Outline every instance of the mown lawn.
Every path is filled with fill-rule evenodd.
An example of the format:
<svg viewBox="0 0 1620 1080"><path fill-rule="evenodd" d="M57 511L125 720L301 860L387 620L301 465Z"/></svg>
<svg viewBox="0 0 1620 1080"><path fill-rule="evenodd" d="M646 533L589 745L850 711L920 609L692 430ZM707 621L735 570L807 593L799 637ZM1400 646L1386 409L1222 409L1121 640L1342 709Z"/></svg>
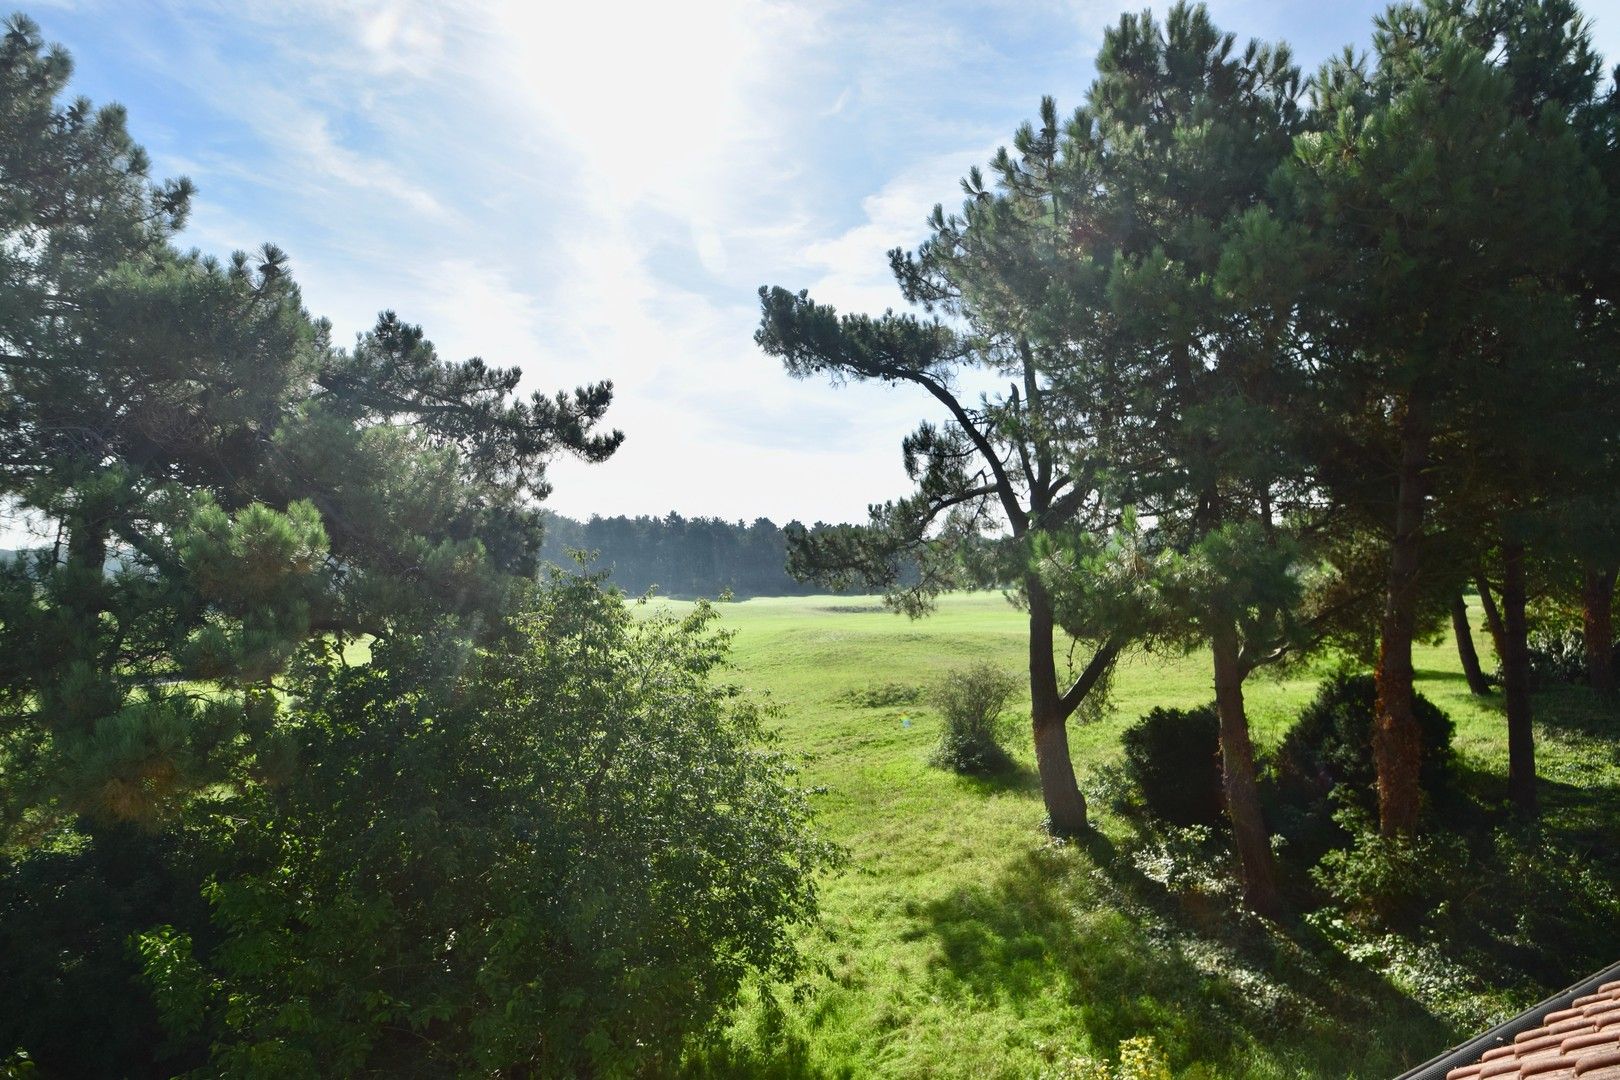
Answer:
<svg viewBox="0 0 1620 1080"><path fill-rule="evenodd" d="M709 1075L943 1077L1055 1077L1078 1055L1112 1056L1122 1038L1151 1035L1180 1075L1245 1077L1390 1076L1473 1031L1419 1003L1435 995L1368 959L1350 960L1301 921L1278 928L1234 916L1226 904L1169 892L1118 851L1133 827L1107 810L1105 766L1118 761L1120 730L1153 705L1192 706L1211 698L1207 659L1137 656L1121 666L1109 716L1070 733L1078 773L1091 796L1099 836L1061 847L1046 840L1027 729L1014 741L1020 772L995 782L961 779L926 763L938 728L931 708L907 694L953 667L987 657L1019 670L1025 642L1022 617L998 593L949 597L930 618L913 623L886 611L871 597L768 598L723 605L724 623L736 631L735 679L780 706L783 746L801 760L804 779L818 788L819 827L849 853L846 867L823 882L824 924L807 943L822 968L799 1000L783 988L749 1000L725 1038L693 1067ZM1611 829L1620 772L1611 714L1578 689L1538 697L1540 766L1547 810L1575 831ZM1505 732L1499 701L1470 698L1449 640L1419 649L1420 690L1454 717L1464 773L1486 793L1505 776ZM1315 689L1320 673L1300 670L1283 679L1253 678L1247 695L1260 745L1274 744ZM1530 1002L1520 986L1481 1002L1481 1015L1509 1012Z"/></svg>

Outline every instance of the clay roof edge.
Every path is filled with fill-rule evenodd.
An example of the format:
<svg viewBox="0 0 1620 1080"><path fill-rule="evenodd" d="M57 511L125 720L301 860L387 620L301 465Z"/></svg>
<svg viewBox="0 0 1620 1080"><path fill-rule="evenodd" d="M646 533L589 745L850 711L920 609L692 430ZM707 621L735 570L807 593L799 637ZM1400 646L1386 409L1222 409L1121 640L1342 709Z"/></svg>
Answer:
<svg viewBox="0 0 1620 1080"><path fill-rule="evenodd" d="M1620 961L1561 991L1522 1013L1402 1074L1394 1080L1442 1080L1450 1069L1477 1061L1488 1050L1512 1043L1517 1034L1538 1026L1548 1012L1568 1007L1574 999L1591 993L1602 983L1620 980Z"/></svg>

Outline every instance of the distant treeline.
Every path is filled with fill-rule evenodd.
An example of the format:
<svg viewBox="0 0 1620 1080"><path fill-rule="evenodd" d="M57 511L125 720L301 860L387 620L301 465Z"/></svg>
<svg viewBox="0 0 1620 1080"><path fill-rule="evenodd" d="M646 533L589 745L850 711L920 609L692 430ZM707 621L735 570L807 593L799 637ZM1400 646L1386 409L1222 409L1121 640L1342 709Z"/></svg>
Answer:
<svg viewBox="0 0 1620 1080"><path fill-rule="evenodd" d="M655 587L663 596L717 596L728 590L738 596L797 595L827 591L825 586L797 582L786 572L787 550L785 530L766 517L757 518L751 523L707 517L687 518L673 512L665 516L593 516L586 522L547 512L542 558L561 566L573 566L570 552L580 550L596 554L591 566L608 571L613 583L628 593L638 594ZM829 527L819 522L808 528L814 534Z"/></svg>

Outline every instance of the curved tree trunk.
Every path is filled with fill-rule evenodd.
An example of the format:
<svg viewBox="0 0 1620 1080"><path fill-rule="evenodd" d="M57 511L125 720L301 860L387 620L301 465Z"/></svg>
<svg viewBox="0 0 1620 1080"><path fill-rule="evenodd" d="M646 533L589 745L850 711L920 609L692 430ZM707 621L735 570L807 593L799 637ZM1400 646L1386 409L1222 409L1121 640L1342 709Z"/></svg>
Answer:
<svg viewBox="0 0 1620 1080"><path fill-rule="evenodd" d="M1412 645L1416 625L1420 552L1424 513L1424 472L1427 462L1428 437L1418 402L1409 401L1402 421L1396 515L1375 679L1377 690L1377 707L1372 740L1379 798L1381 832L1385 835L1416 832L1421 804L1419 777L1421 742L1414 712Z"/></svg>
<svg viewBox="0 0 1620 1080"><path fill-rule="evenodd" d="M1033 735L1037 768L1050 831L1055 836L1072 836L1084 831L1088 824L1086 803L1078 787L1070 755L1067 734L1067 712L1058 687L1054 651L1054 623L1050 600L1043 584L1032 574L1025 578L1029 607L1029 664Z"/></svg>
<svg viewBox="0 0 1620 1080"><path fill-rule="evenodd" d="M1508 789L1511 800L1522 813L1533 814L1536 809L1536 783L1531 705L1527 623L1526 617L1525 552L1523 544L1514 543L1503 547L1504 577L1502 596L1505 654L1502 659L1509 748Z"/></svg>
<svg viewBox="0 0 1620 1080"><path fill-rule="evenodd" d="M1616 687L1612 611L1616 569L1600 569L1588 563L1583 576L1583 625L1587 664L1588 683L1596 690L1603 693L1613 693Z"/></svg>
<svg viewBox="0 0 1620 1080"><path fill-rule="evenodd" d="M1453 598L1451 605L1451 620L1462 668L1471 693L1482 696L1490 694L1490 685L1482 670L1468 618L1466 600L1459 594Z"/></svg>
<svg viewBox="0 0 1620 1080"><path fill-rule="evenodd" d="M1212 636L1215 687L1225 799L1241 867L1246 907L1271 920L1281 916L1282 906L1276 883L1269 837L1261 811L1253 754L1242 689L1243 676L1235 628L1223 622Z"/></svg>

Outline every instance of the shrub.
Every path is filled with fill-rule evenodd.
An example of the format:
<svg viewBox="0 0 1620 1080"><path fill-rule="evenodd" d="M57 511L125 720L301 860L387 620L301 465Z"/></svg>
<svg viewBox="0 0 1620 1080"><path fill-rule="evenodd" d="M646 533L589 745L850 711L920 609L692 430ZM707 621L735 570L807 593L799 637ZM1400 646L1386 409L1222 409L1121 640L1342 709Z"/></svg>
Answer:
<svg viewBox="0 0 1620 1080"><path fill-rule="evenodd" d="M729 649L707 605L685 618L634 618L622 599L587 578L562 578L538 590L496 641L468 654L426 637L378 639L371 664L346 668L334 655L309 664L296 675L299 697L286 720L302 747L302 766L280 785L256 788L226 807L236 823L214 835L219 869L208 891L218 943L160 929L138 941L159 1010L177 1026L202 1027L213 1055L207 1073L227 1075L667 1075L688 1038L722 1016L749 977L795 980L802 967L793 926L815 916L815 875L832 853L808 831L808 806L783 758L767 748L759 707L713 679Z"/></svg>
<svg viewBox="0 0 1620 1080"><path fill-rule="evenodd" d="M1214 704L1192 709L1154 708L1122 733L1126 773L1140 791L1148 811L1179 826L1221 824L1224 804L1219 746L1219 726Z"/></svg>
<svg viewBox="0 0 1620 1080"><path fill-rule="evenodd" d="M1544 985L1560 983L1570 970L1592 969L1612 960L1613 928L1620 919L1620 890L1615 887L1614 866L1594 858L1592 851L1560 841L1532 824L1467 835L1437 830L1410 837L1382 837L1372 813L1344 798L1334 817L1351 839L1348 847L1325 854L1310 873L1330 903L1311 920L1362 952L1437 948L1452 960L1446 965L1451 985L1458 984L1457 957L1485 964L1491 984L1501 986L1523 976Z"/></svg>
<svg viewBox="0 0 1620 1080"><path fill-rule="evenodd" d="M1447 899L1450 885L1457 881L1467 862L1466 846L1452 834L1430 833L1414 837L1381 835L1368 813L1352 799L1341 797L1333 820L1352 838L1348 847L1327 852L1310 873L1334 905L1349 916L1377 929L1404 924L1438 901Z"/></svg>
<svg viewBox="0 0 1620 1080"><path fill-rule="evenodd" d="M1576 625L1559 628L1549 628L1532 631L1528 640L1529 673L1531 686L1538 689L1563 684L1586 684L1588 671L1583 628ZM1501 685L1503 673L1499 662L1495 675L1496 681ZM1615 645L1615 658L1620 661L1620 642Z"/></svg>
<svg viewBox="0 0 1620 1080"><path fill-rule="evenodd" d="M1168 1059L1151 1036L1137 1036L1119 1042L1119 1060L1116 1066L1089 1056L1074 1057L1059 1063L1055 1070L1048 1070L1047 1075L1062 1080L1170 1080L1172 1074Z"/></svg>
<svg viewBox="0 0 1620 1080"><path fill-rule="evenodd" d="M1373 797L1375 772L1371 743L1376 697L1374 678L1368 674L1335 677L1323 683L1314 699L1307 705L1281 743L1275 762L1286 793L1295 800L1321 804L1334 787L1345 784L1364 801ZM1452 720L1419 693L1413 702L1422 747L1421 782L1426 790L1437 791L1449 776L1452 760Z"/></svg>
<svg viewBox="0 0 1620 1080"><path fill-rule="evenodd" d="M931 703L939 710L943 721L940 739L932 759L934 765L969 774L984 774L1007 768L1011 759L1002 742L1006 730L1003 715L1018 689L1018 682L1011 673L986 660L951 673L934 685L929 695Z"/></svg>

